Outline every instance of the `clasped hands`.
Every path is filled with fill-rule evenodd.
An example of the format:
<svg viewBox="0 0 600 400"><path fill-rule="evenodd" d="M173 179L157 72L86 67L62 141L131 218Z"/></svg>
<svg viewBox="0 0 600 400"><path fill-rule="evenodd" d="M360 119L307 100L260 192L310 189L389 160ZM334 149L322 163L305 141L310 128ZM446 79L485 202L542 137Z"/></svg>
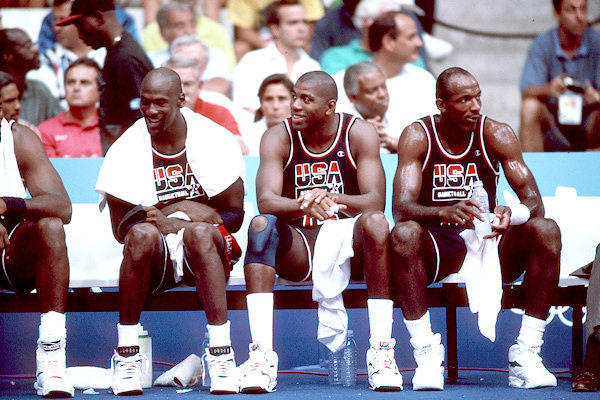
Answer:
<svg viewBox="0 0 600 400"><path fill-rule="evenodd" d="M335 195L322 188L313 189L309 192L304 193L297 199L297 203L300 204L300 209L308 216L323 221L335 215L342 210L346 210L347 206L343 204L338 203L338 197Z"/></svg>

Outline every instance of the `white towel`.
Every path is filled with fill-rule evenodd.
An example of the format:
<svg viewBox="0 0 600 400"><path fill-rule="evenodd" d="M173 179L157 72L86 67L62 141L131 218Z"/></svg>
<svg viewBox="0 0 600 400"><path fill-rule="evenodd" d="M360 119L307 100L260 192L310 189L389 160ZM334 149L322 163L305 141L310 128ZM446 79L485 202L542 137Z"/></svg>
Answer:
<svg viewBox="0 0 600 400"><path fill-rule="evenodd" d="M334 352L340 350L345 344L348 321L347 313L343 301L342 293L349 283L350 275L350 260L353 255L353 236L354 224L358 217L339 220L327 220L321 228L316 240L314 249L312 277L313 281L313 287L312 298L319 303L318 310L318 317L319 321L317 335L318 340Z"/></svg>
<svg viewBox="0 0 600 400"><path fill-rule="evenodd" d="M174 275L175 282L178 283L183 278L183 266L184 250L183 241L184 227L178 231L179 232L167 234L165 239L171 260L175 264ZM170 218L177 218L188 221L192 221L187 214L181 211L178 211L167 216Z"/></svg>
<svg viewBox="0 0 600 400"><path fill-rule="evenodd" d="M3 117L0 122L0 196L4 196L26 198L26 191L19 171L14 149L14 144L12 132L12 120L10 123Z"/></svg>
<svg viewBox="0 0 600 400"><path fill-rule="evenodd" d="M494 343L496 337L495 328L498 314L501 308L502 290L502 282L500 265L498 253L498 238L484 239L478 236L473 229L465 229L460 235L463 239L467 248L467 253L459 273L464 279L471 312L478 313L478 324L481 334ZM491 213L490 218L494 217Z"/></svg>
<svg viewBox="0 0 600 400"><path fill-rule="evenodd" d="M154 205L158 202L154 180L151 141L144 118L140 118L118 138L109 149L104 159L96 185L96 190L100 195L100 210L106 205L106 193L135 205L140 204L146 206ZM212 197L224 191L240 177L245 181L245 166L238 143L231 133L216 123L184 107L181 111L187 124L186 155L195 176L208 196Z"/></svg>

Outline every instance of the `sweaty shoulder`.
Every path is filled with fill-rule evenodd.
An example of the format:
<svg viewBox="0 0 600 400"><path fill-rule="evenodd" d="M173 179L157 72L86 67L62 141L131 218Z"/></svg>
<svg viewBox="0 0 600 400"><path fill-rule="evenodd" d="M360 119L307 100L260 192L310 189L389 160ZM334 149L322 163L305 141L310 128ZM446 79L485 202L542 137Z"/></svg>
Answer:
<svg viewBox="0 0 600 400"><path fill-rule="evenodd" d="M276 155L279 157L287 158L289 156L290 146L290 137L283 123L279 123L274 126L266 130L262 137L260 144L260 153L261 157L272 156Z"/></svg>
<svg viewBox="0 0 600 400"><path fill-rule="evenodd" d="M516 151L521 152L520 143L513 129L508 124L494 120L488 117L485 121L484 128L484 140L486 147L492 158L500 159L505 158L501 155Z"/></svg>
<svg viewBox="0 0 600 400"><path fill-rule="evenodd" d="M415 121L406 127L401 134L398 144L398 155L409 155L420 158L427 153L428 145L428 138L423 128L420 123Z"/></svg>
<svg viewBox="0 0 600 400"><path fill-rule="evenodd" d="M357 118L351 127L349 134L350 147L352 152L355 156L361 151L372 151L379 152L379 139L376 131L373 125L370 123L361 119Z"/></svg>

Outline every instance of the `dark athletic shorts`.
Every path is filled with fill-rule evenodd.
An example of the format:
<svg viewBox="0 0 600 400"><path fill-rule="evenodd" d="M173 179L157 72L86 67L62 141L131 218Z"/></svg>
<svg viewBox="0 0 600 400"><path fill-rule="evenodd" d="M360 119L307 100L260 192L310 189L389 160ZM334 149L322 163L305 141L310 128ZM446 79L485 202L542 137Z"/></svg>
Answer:
<svg viewBox="0 0 600 400"><path fill-rule="evenodd" d="M461 227L454 228L450 227L426 227L435 249L436 262L434 271L428 271L428 277L432 280L431 283L436 282L446 277L451 274L459 271L466 255L467 249L463 239L459 234L465 229Z"/></svg>
<svg viewBox="0 0 600 400"><path fill-rule="evenodd" d="M34 288L20 288L15 286L9 276L6 267L6 249L2 249L1 262L2 266L2 270L0 273L0 288L6 289L15 292L23 292L28 293ZM3 225L9 234L9 240L11 239L14 233L19 226L21 222L11 223L2 221Z"/></svg>

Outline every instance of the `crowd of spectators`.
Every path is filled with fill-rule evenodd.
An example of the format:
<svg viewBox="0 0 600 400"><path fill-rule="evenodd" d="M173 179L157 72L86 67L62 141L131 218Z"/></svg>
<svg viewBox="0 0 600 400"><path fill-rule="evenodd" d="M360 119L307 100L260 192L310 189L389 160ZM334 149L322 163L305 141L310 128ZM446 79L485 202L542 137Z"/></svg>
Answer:
<svg viewBox="0 0 600 400"><path fill-rule="evenodd" d="M39 133L37 126L60 115L70 117L70 108L66 96L66 72L70 64L81 58L91 59L100 67L98 121L103 155L114 140L139 117L139 93L141 81L150 69L166 65L178 52L195 59L198 65L193 74L195 100L189 100L190 108L218 114L218 121L236 136L244 154L256 154L261 135L258 131L269 115L262 111L261 85L270 75L281 74L293 83L303 73L314 70L323 70L333 75L338 85L338 111L355 112L343 88L343 76L346 69L357 62L377 59L390 85L390 103L403 107L399 93L417 88L424 93L431 89L432 76L427 70L428 57L423 44L424 31L415 12L421 10L411 1L389 0L349 0L324 2L320 0L153 0L140 2L102 1L90 3L67 0L48 1L16 1L6 5L16 7L47 7L48 11L42 20L38 37L29 37L25 30L14 28L2 30L0 70L11 75L15 82L2 91L14 95L5 99L7 109L17 104L17 113L5 111L5 117L13 116ZM392 19L388 31L378 34L385 44L374 50L369 41L370 26L385 11L397 11L408 25L410 32ZM389 121L392 139L381 148L393 152L403 125L433 109L410 100L416 113L403 112L399 121ZM125 6L144 7L143 31L136 30L135 19ZM416 74L427 78L428 87L420 87L420 79L409 87L402 86ZM289 115L289 107L276 106L280 121ZM392 77L410 75L402 84L394 85ZM68 156L90 154L86 149ZM61 155L51 148L47 154ZM388 70L388 63L395 64L393 71ZM267 127L277 122L269 118ZM433 104L431 92L427 104ZM253 152L247 142L254 142Z"/></svg>

